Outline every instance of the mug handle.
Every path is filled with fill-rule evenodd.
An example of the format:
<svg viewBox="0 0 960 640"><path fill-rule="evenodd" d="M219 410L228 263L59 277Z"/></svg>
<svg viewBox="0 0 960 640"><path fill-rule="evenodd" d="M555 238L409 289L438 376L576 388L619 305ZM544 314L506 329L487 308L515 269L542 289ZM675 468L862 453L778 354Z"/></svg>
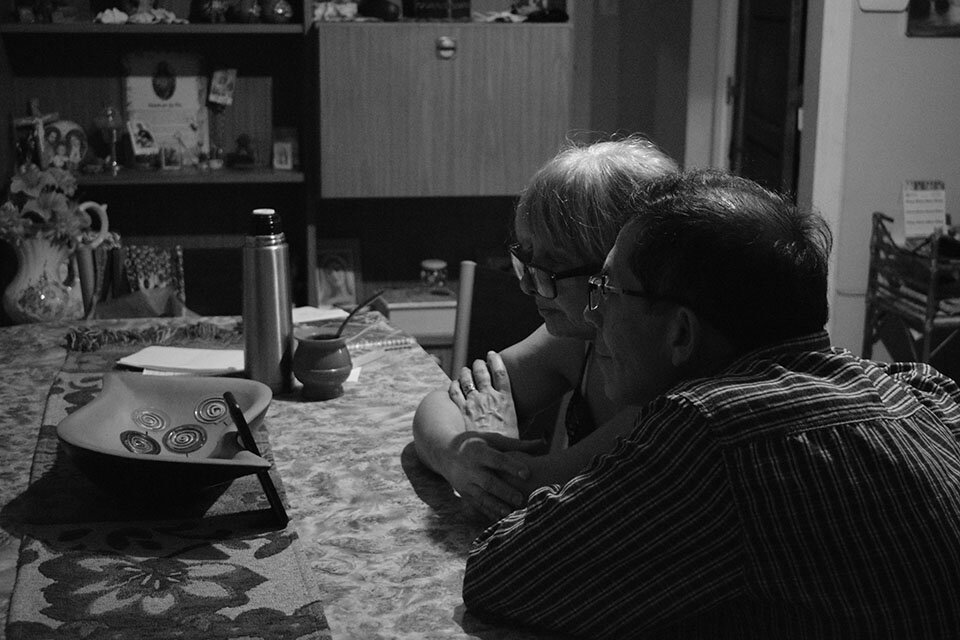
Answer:
<svg viewBox="0 0 960 640"><path fill-rule="evenodd" d="M89 242L83 244L87 248L92 249L97 247L105 240L109 230L107 211L107 205L102 205L93 201L87 201L78 205L79 209L89 213L90 209L96 214L100 221L100 226L99 231L95 237Z"/></svg>

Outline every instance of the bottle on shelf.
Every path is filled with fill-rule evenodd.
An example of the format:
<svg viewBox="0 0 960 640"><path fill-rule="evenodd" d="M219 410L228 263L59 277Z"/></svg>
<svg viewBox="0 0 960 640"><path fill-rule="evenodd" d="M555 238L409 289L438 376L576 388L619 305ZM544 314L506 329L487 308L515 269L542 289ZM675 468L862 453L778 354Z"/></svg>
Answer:
<svg viewBox="0 0 960 640"><path fill-rule="evenodd" d="M243 246L243 303L242 307L245 367L246 376L269 386L275 393L290 391L292 383L292 365L293 343L289 247L281 227L279 214L273 209L254 209L250 217L250 229Z"/></svg>

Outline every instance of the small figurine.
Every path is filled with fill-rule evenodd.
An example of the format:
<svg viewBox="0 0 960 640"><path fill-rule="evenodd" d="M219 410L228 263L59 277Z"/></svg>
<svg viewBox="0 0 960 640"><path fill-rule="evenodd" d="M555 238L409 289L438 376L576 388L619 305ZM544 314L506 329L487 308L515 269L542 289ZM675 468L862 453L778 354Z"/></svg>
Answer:
<svg viewBox="0 0 960 640"><path fill-rule="evenodd" d="M231 168L237 169L244 168L249 168L253 166L255 162L255 157L251 145L251 139L249 135L245 134L241 134L236 140L237 146L236 150L226 155L226 165Z"/></svg>
<svg viewBox="0 0 960 640"><path fill-rule="evenodd" d="M226 0L192 0L190 8L190 20L194 22L217 23L221 23L226 22L227 13L230 3Z"/></svg>
<svg viewBox="0 0 960 640"><path fill-rule="evenodd" d="M287 23L291 21L293 17L293 12L292 5L286 0L267 0L262 8L262 18L264 22L273 23Z"/></svg>
<svg viewBox="0 0 960 640"><path fill-rule="evenodd" d="M39 99L32 98L29 105L30 115L14 119L13 124L17 133L18 161L18 168L23 170L31 164L45 169L44 126L60 118L58 113L42 114L39 105ZM53 157L48 151L47 158Z"/></svg>

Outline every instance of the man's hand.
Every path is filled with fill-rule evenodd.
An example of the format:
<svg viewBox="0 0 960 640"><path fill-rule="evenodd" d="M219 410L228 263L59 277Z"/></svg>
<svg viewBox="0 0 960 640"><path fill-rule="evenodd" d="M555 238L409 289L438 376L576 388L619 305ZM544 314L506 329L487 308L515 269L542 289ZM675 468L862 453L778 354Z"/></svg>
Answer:
<svg viewBox="0 0 960 640"><path fill-rule="evenodd" d="M471 368L463 367L458 378L450 383L448 393L450 398L462 413L467 431L479 431L499 433L514 438L519 437L517 417L508 373L502 360L497 352L489 351L486 362L476 359Z"/></svg>
<svg viewBox="0 0 960 640"><path fill-rule="evenodd" d="M527 496L524 488L530 471L522 461L522 456L511 455L510 452L538 453L545 447L543 441L523 441L494 433L475 431L467 431L460 434L452 441L446 462L444 475L469 509L484 519L492 521L500 519L525 503Z"/></svg>

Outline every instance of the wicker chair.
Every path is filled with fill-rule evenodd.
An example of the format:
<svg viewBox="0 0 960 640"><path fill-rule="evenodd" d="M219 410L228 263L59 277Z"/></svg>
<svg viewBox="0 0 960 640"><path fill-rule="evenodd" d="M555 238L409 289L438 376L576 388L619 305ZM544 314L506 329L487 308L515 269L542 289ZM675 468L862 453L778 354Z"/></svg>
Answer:
<svg viewBox="0 0 960 640"><path fill-rule="evenodd" d="M887 226L893 219L877 211L873 216L862 352L863 358L870 358L875 344L891 329L899 329L901 338L896 344L906 344L910 352L905 356L915 361L928 362L960 333L960 243L938 231L915 247L909 248L896 244ZM894 359L907 359L895 355Z"/></svg>
<svg viewBox="0 0 960 640"><path fill-rule="evenodd" d="M93 266L80 270L92 273L82 280L86 317L136 317L160 315L176 316L191 315L186 306L186 298L182 248L178 245L170 246L158 246L139 244L125 244L117 237L115 242L93 250L89 257L78 256L78 262L88 262Z"/></svg>

